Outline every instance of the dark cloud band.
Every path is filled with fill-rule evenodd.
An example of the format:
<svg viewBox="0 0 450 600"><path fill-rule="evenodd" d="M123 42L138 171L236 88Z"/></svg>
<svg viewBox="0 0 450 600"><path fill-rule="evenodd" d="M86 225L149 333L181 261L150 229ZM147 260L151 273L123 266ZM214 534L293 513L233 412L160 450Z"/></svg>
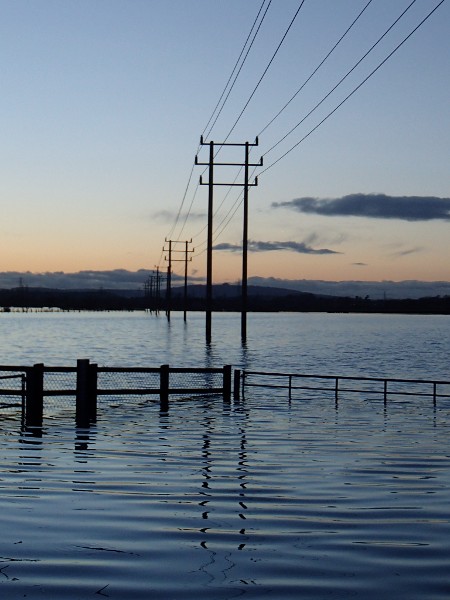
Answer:
<svg viewBox="0 0 450 600"><path fill-rule="evenodd" d="M410 221L450 220L450 198L444 198L429 196L390 196L383 194L351 194L339 198L323 199L308 197L297 198L291 201L271 203L274 208L282 207L305 213L311 213L326 216L352 216L381 219L398 219Z"/></svg>
<svg viewBox="0 0 450 600"><path fill-rule="evenodd" d="M339 254L339 252L324 248L322 249L315 249L303 242L286 241L282 242L277 242L254 241L250 240L248 243L248 250L251 252L284 251L291 251L304 254ZM238 252L242 250L242 246L226 243L221 243L214 246L215 250Z"/></svg>
<svg viewBox="0 0 450 600"><path fill-rule="evenodd" d="M22 285L26 286L59 289L141 289L150 275L155 273L151 270L142 269L135 271L129 271L122 268L109 271L101 271L85 270L73 273L57 272L50 272L38 273L9 271L11 272L0 272L0 288L13 288ZM185 280L182 275L172 274L172 281ZM203 281L202 277L189 276L191 281Z"/></svg>

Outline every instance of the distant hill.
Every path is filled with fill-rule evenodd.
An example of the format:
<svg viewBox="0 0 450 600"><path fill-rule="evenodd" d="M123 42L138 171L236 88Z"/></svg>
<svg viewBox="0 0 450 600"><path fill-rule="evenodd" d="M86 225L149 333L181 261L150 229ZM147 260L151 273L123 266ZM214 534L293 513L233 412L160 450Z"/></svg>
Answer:
<svg viewBox="0 0 450 600"><path fill-rule="evenodd" d="M335 312L395 313L434 314L450 314L450 295L403 299L386 298L376 299L360 295L337 296L313 293L277 287L249 285L247 310L251 312ZM11 289L0 289L0 311L7 312L10 307L29 308L37 308L54 307L63 310L167 310L166 289L161 289L160 298L144 294L144 290L126 289L75 289L65 290L21 285ZM242 310L241 286L236 284L221 284L213 286L212 311L238 311ZM203 311L206 307L206 285L189 285L187 311ZM170 311L184 310L184 287L178 286L171 289Z"/></svg>
<svg viewBox="0 0 450 600"><path fill-rule="evenodd" d="M275 276L269 277L251 276L248 280L249 286L257 286L263 288L274 288L325 296L352 297L364 297L368 296L372 299L416 299L424 297L450 296L450 281L419 281L415 280L393 281L364 281L358 280L336 281L296 279L283 279ZM33 273L29 272L0 272L0 289L11 289L22 286L32 288L83 291L99 291L112 292L128 298L136 298L142 293L145 282L155 273L151 269L141 269L134 271L123 269L115 269L106 271L80 271L72 273L58 272ZM190 284L205 284L204 278L190 276ZM184 278L174 274L172 280L173 285L181 286ZM236 284L230 284L231 287L238 288Z"/></svg>
<svg viewBox="0 0 450 600"><path fill-rule="evenodd" d="M288 295L303 296L311 296L311 293L295 290L285 289L276 287L253 285L248 285L247 291L248 297L260 297L277 298L284 297ZM215 284L213 287L213 296L217 298L241 298L241 286L237 284L231 284L225 283L223 284ZM195 284L193 285L188 285L188 295L191 297L203 298L206 294L206 285ZM176 297L184 294L184 287L177 286L172 289L172 294Z"/></svg>
<svg viewBox="0 0 450 600"><path fill-rule="evenodd" d="M260 277L254 276L249 278L248 284L266 287L272 287L312 293L318 295L323 295L345 297L368 296L372 299L417 299L425 297L450 296L450 281L439 281L429 282L413 280L395 281L361 281L357 280L339 281L309 280L289 280L273 277Z"/></svg>

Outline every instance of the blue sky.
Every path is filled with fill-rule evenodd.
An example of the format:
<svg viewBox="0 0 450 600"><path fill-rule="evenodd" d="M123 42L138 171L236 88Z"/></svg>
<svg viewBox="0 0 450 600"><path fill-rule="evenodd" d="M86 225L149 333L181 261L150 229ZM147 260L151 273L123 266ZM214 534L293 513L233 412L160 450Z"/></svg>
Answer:
<svg viewBox="0 0 450 600"><path fill-rule="evenodd" d="M196 168L182 204L198 143L261 6L263 0L75 0L1 0L0 31L2 90L0 98L0 190L3 207L0 231L0 271L62 271L165 268L163 248L165 237L180 241L193 238L194 255L190 271L200 278L205 272L207 187L196 188L201 167ZM450 148L450 35L450 1L446 1L359 90L316 130L276 165L261 174L258 187L250 191L249 275L332 280L450 280L449 262L450 182L448 171ZM251 142L261 133L253 158L264 156L264 170L299 141L364 80L440 1L416 0L396 26L314 112L273 151L267 151L319 103L410 4L412 0L373 0L341 43L283 113L266 131L262 131L324 58L366 4L367 0L305 0L283 43L228 141ZM223 110L207 140L223 141L255 88L301 2L296 0L272 0L253 46ZM240 279L242 218L237 189L216 188L214 273L215 282ZM241 162L242 148L222 153L224 161ZM217 178L233 182L237 170L218 168ZM207 159L204 148L198 159Z"/></svg>

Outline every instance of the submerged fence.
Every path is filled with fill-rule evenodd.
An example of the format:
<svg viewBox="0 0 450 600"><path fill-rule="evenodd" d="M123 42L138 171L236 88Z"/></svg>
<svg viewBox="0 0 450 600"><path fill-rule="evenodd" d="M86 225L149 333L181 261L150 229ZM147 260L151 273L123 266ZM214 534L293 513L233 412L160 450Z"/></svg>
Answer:
<svg viewBox="0 0 450 600"><path fill-rule="evenodd" d="M160 411L168 412L170 395L191 396L201 394L220 394L225 402L229 402L233 393L234 400L245 399L246 390L252 388L287 390L290 401L295 391L306 392L312 397L319 393L332 393L337 404L341 395L360 394L365 398L377 396L383 398L385 405L390 397L408 396L432 398L433 406L437 405L438 399L450 399L450 381L436 380L327 375L237 370L233 373L230 364L220 368L174 368L164 364L157 368L137 367L100 367L86 359L77 360L77 367L50 367L40 363L33 366L0 366L0 408L20 408L24 427L42 427L44 415L44 398L53 398L55 402L64 402L72 407L69 397L75 397L75 419L78 427L87 427L96 420L99 399L107 397L117 398L155 396L160 405Z"/></svg>
<svg viewBox="0 0 450 600"><path fill-rule="evenodd" d="M412 396L432 398L435 407L438 398L450 398L450 381L417 379L388 378L357 376L344 376L309 374L251 371L243 370L241 377L241 389L244 397L246 388L286 389L291 400L294 390L304 390L318 392L332 392L337 403L340 395L345 393L381 396L386 404L388 397Z"/></svg>
<svg viewBox="0 0 450 600"><path fill-rule="evenodd" d="M167 411L169 406L169 396L176 395L221 394L224 401L231 401L231 366L227 365L221 368L174 368L164 364L157 368L137 367L100 367L86 359L77 360L77 367L50 367L43 364L36 364L30 367L18 366L0 366L0 373L12 373L7 375L0 375L0 407L21 407L23 424L27 427L42 427L44 415L44 398L51 397L60 399L66 397L75 397L75 414L76 424L80 427L86 427L97 419L98 398L103 397L155 396L159 401L161 411Z"/></svg>

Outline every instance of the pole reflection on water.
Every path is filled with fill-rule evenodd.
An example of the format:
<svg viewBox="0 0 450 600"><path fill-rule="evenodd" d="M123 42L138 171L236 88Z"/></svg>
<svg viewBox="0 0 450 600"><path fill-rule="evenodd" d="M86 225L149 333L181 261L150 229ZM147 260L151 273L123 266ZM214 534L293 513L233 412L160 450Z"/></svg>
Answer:
<svg viewBox="0 0 450 600"><path fill-rule="evenodd" d="M237 597L287 599L361 596L368 600L395 596L399 600L447 600L450 551L450 500L449 401L439 400L436 407L416 397L387 403L371 398L324 395L305 392L288 399L284 391L248 389L245 400L224 404L221 398L171 398L170 412L160 411L159 401L101 399L96 426L76 430L64 409L44 419L43 429L20 431L20 415L0 417L0 596L5 599L47 597L83 600L98 595L118 599L229 599ZM251 316L247 345L230 347L229 316L218 316L212 345L195 343L195 315L180 335L176 314L169 328L136 317L111 319L91 314L80 331L79 348L84 349L94 321L101 324L90 342L101 351L90 358L102 364L118 363L125 355L131 365L137 365L133 351L144 365L161 365L160 355L174 366L219 366L230 363L239 368L272 368L285 363L290 371L315 371L318 364L339 373L445 378L448 354L442 344L447 321L431 318L428 338L422 320L415 331L412 318L400 319L399 329L393 318L310 315L272 317L255 336L263 316ZM64 315L58 319L58 339L69 339L75 319ZM414 346L410 338L423 340L414 358L403 350ZM41 334L43 352L52 346L44 341L49 320L45 317ZM29 364L38 359L50 364L74 362L30 356ZM424 364L428 372L407 372L410 365ZM149 349L150 328L160 331Z"/></svg>

